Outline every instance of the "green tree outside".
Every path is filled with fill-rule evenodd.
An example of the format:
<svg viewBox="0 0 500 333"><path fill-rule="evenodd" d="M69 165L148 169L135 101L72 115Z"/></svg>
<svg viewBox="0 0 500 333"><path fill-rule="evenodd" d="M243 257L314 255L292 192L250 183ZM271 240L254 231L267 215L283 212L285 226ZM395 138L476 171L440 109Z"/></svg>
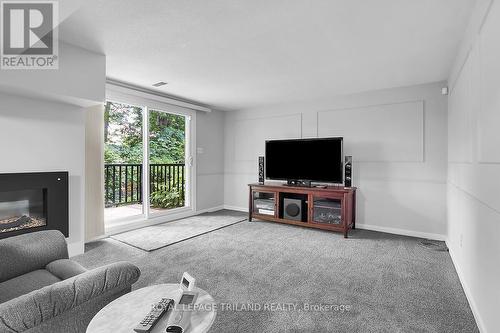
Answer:
<svg viewBox="0 0 500 333"><path fill-rule="evenodd" d="M114 102L107 102L105 110L105 126L104 130L105 142L105 164L120 163L127 163L138 164L142 163L143 155L142 128L143 123L142 108ZM185 117L178 115L152 110L149 113L149 120L150 164L159 164L184 163L185 159Z"/></svg>
<svg viewBox="0 0 500 333"><path fill-rule="evenodd" d="M104 155L105 164L143 164L143 122L142 107L113 102L106 102L104 120L105 124L104 129L105 148ZM149 110L149 147L150 155L149 164L185 164L185 117L156 110ZM185 179L185 175L175 173L180 169L175 169L167 181L163 173L151 175L153 182L150 186L155 189L151 194L151 203L153 207L162 208L172 208L182 206L184 202L184 184L176 184L177 179ZM128 175L136 185L140 180L140 175ZM117 184L115 179L115 187L123 192L125 184ZM111 197L116 198L116 195L109 194L105 201L110 203ZM110 187L108 179L106 186ZM178 185L183 187L178 191Z"/></svg>

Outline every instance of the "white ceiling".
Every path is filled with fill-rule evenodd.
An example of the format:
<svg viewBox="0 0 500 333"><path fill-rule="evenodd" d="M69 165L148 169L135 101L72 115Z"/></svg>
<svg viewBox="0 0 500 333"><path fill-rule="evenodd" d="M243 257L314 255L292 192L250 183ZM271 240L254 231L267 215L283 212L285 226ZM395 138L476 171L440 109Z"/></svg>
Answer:
<svg viewBox="0 0 500 333"><path fill-rule="evenodd" d="M475 0L303 0L141 0L86 0L80 9L61 24L60 35L64 41L107 55L107 77L150 88L227 110L327 98L335 95L439 81L447 78ZM150 86L157 81L167 81L168 85L157 89Z"/></svg>

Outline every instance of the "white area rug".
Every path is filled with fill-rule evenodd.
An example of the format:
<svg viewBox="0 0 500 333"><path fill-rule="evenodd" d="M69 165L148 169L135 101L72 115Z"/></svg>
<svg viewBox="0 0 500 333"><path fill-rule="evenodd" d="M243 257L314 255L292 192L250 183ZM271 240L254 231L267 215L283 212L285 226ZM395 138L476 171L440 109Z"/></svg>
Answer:
<svg viewBox="0 0 500 333"><path fill-rule="evenodd" d="M203 234L247 220L245 216L235 216L223 211L219 212L209 213L174 221L130 231L112 236L111 238L141 249L147 251L151 251L183 241Z"/></svg>

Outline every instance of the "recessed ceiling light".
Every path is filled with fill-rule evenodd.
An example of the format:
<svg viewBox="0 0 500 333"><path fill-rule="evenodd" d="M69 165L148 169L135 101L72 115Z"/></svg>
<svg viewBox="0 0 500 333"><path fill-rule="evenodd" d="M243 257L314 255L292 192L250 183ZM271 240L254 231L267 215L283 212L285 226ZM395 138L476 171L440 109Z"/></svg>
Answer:
<svg viewBox="0 0 500 333"><path fill-rule="evenodd" d="M163 86L168 84L167 83L162 81L160 82L158 82L152 85L155 87L159 87Z"/></svg>

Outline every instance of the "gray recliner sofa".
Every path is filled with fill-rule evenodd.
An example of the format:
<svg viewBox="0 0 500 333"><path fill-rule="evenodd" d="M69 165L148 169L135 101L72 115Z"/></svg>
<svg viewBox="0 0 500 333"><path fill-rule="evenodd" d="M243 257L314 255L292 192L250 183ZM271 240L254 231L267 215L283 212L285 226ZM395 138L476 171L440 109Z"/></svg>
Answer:
<svg viewBox="0 0 500 333"><path fill-rule="evenodd" d="M135 266L126 262L119 262L88 271L76 262L69 259L65 238L60 232L51 230L31 233L0 240L0 333L24 332L28 333L41 332L57 333L84 332L94 315L107 304L118 297L129 292L133 283L137 282L141 271Z"/></svg>

